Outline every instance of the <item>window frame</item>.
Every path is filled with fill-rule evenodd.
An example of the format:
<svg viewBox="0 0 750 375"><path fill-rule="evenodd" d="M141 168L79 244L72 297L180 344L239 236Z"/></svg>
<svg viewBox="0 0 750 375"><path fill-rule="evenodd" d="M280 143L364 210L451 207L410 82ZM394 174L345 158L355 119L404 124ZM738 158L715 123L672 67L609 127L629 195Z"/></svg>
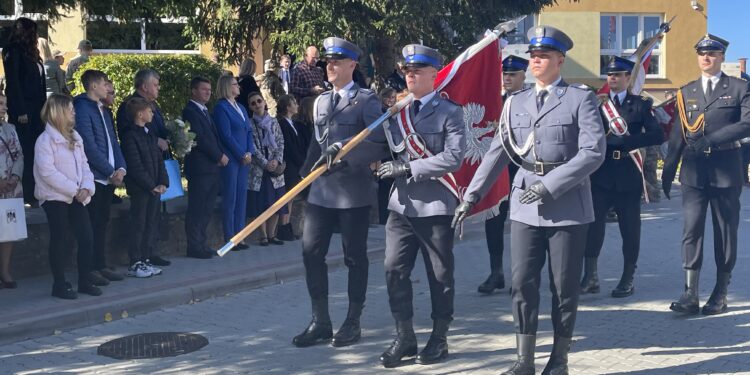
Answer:
<svg viewBox="0 0 750 375"><path fill-rule="evenodd" d="M14 21L21 17L28 18L36 22L42 21L47 22L48 28L48 33L50 25L49 20L45 16L45 14L39 13L24 13L23 8L22 0L14 0L14 10L13 15L4 15L0 14L0 21ZM1 52L3 48L0 48Z"/></svg>
<svg viewBox="0 0 750 375"><path fill-rule="evenodd" d="M600 48L600 56L618 56L627 58L634 53L637 49L621 49L623 37L622 20L623 16L628 17L638 17L638 24L637 41L636 45L639 45L645 38L644 19L648 17L658 17L660 25L664 20L664 14L656 13L600 13L600 32L599 36ZM601 20L605 17L612 17L616 17L615 46L620 48L610 49L603 49L601 45ZM666 67L665 62L665 40L662 40L659 45L652 50L652 61L657 56L659 71L657 74L647 74L645 79L664 79L666 76L665 71ZM598 76L603 79L607 79L605 73Z"/></svg>
<svg viewBox="0 0 750 375"><path fill-rule="evenodd" d="M155 50L147 49L146 23L144 19L137 18L131 21L124 21L127 23L139 24L140 28L140 49L94 49L94 53L109 54L170 54L193 55L197 55L201 54L200 48L189 50L162 50L164 49ZM124 22L110 15L103 16L101 15L89 15L85 17L87 22L103 21L112 22ZM161 23L168 24L187 24L187 17L166 17L160 19Z"/></svg>

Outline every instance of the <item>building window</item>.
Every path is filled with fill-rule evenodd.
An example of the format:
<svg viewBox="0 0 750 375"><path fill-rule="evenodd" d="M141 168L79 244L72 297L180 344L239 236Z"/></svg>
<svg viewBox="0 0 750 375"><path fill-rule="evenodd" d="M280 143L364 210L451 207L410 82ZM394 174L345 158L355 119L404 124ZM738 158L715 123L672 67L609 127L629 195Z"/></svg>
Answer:
<svg viewBox="0 0 750 375"><path fill-rule="evenodd" d="M105 3L94 5L87 7L86 38L91 41L96 51L107 52L130 53L134 52L143 53L181 53L186 54L199 53L198 49L190 45L192 40L182 35L186 25L186 19L182 17L176 18L165 18L155 21L136 20L131 22L123 22L108 15L111 5Z"/></svg>
<svg viewBox="0 0 750 375"><path fill-rule="evenodd" d="M29 6L24 7L21 0L0 0L0 50L8 44L8 40L15 20L20 17L25 17L34 20L37 25L37 30L39 37L48 38L49 22L45 20L41 10L37 7Z"/></svg>
<svg viewBox="0 0 750 375"><path fill-rule="evenodd" d="M606 77L606 67L611 56L630 57L636 50L639 44L645 39L652 37L658 32L663 16L654 14L602 14L600 18L600 74ZM652 50L652 55L646 78L664 78L664 73L662 68L664 56L660 41Z"/></svg>

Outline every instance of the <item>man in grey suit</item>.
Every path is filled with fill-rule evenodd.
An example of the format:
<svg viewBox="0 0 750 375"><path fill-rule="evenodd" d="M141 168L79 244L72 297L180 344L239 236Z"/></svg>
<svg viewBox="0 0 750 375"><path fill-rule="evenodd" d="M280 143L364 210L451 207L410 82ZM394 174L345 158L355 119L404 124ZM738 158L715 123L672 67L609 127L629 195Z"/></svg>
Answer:
<svg viewBox="0 0 750 375"><path fill-rule="evenodd" d="M398 155L396 160L383 163L376 172L379 178L395 178L388 205L390 211L386 226L386 248L384 265L391 312L396 322L397 337L380 358L383 365L388 368L398 366L404 357L417 355L417 342L412 323L413 317L411 272L421 247L429 283L432 305L433 331L425 347L416 357L417 364L429 364L439 362L448 355L447 330L453 318L454 282L454 263L453 252L454 232L450 225L453 213L459 202L458 192L445 186L450 173L455 171L462 165L465 146L463 112L460 106L440 96L432 87L443 59L437 50L413 43L403 48L407 86L414 99L408 109L391 119L386 135L391 151Z"/></svg>
<svg viewBox="0 0 750 375"><path fill-rule="evenodd" d="M664 163L662 182L665 195L669 199L671 187L681 159L680 177L685 224L682 243L683 267L686 271L685 291L678 300L671 304L670 309L679 313L694 314L699 313L698 280L702 264L704 231L707 208L710 202L714 234L714 254L717 270L717 280L711 296L701 310L704 315L720 314L727 310L727 289L737 255L737 235L739 220L740 203L739 199L743 183L742 156L740 140L750 134L750 88L747 81L728 76L720 71L729 42L708 33L695 45L702 76L681 88L678 93L675 122L670 135L668 153Z"/></svg>
<svg viewBox="0 0 750 375"><path fill-rule="evenodd" d="M518 361L504 374L535 374L534 354L538 321L540 275L545 262L549 257L550 288L553 294L551 315L554 331L554 341L551 356L542 374L568 374L567 359L577 311L580 279L588 226L594 219L589 177L604 161L605 137L595 94L584 87L565 83L560 76L566 53L574 44L569 37L558 29L546 25L529 29L530 68L536 80L535 87L518 92L509 99L505 106L500 129L464 195L464 202L456 209L455 224L459 224L496 180L510 159L522 166L513 180L510 198L513 312L517 336Z"/></svg>
<svg viewBox="0 0 750 375"><path fill-rule="evenodd" d="M375 183L367 163L341 161L334 165L330 165L329 171L313 182L308 196L302 242L307 286L312 302L312 320L306 329L292 340L297 347L307 347L317 343L330 341L333 346L346 346L357 342L361 337L360 316L365 300L368 276L367 240L370 208L375 198ZM302 173L306 173L328 160L329 164L341 148L342 143L358 133L382 115L381 104L377 95L369 90L360 88L352 80L352 73L362 52L359 47L343 39L331 37L324 41L328 78L334 89L321 94L316 100L314 107L314 130L317 143L311 143ZM328 310L328 281L326 257L335 225L340 228L346 265L349 269L348 278L349 309L346 319L336 335L332 335L332 325Z"/></svg>

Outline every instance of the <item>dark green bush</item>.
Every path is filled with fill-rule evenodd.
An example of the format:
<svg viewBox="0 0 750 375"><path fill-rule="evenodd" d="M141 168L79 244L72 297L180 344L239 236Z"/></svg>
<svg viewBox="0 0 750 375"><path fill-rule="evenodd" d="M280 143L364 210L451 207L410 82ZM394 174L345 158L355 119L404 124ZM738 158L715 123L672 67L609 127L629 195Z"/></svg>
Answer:
<svg viewBox="0 0 750 375"><path fill-rule="evenodd" d="M190 95L189 83L192 78L197 75L205 76L211 80L214 86L221 73L221 66L200 55L157 55L135 54L108 54L92 56L89 62L81 66L74 76L75 81L80 83L80 76L86 69L96 69L105 72L113 82L116 92L115 111L125 98L134 92L133 81L136 72L143 68L151 68L159 73L161 87L159 97L157 101L165 117L179 117ZM76 95L84 92L78 83L73 94Z"/></svg>

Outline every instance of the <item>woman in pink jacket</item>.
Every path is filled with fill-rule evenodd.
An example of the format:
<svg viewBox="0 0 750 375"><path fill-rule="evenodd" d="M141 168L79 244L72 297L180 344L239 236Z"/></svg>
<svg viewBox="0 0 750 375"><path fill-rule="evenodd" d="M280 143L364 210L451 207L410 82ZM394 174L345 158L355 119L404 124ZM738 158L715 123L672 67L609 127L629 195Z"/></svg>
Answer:
<svg viewBox="0 0 750 375"><path fill-rule="evenodd" d="M77 264L78 268L78 292L96 296L101 295L101 290L93 283L91 278L93 233L86 206L95 192L94 179L86 158L81 137L74 129L74 112L72 98L61 94L53 94L47 100L42 110L41 116L46 125L45 130L36 141L33 173L36 183L34 194L46 214L50 233L49 260L54 279L52 295L64 299L76 299L77 295L65 278L64 265L66 249L65 232L66 228L70 228L78 244Z"/></svg>

